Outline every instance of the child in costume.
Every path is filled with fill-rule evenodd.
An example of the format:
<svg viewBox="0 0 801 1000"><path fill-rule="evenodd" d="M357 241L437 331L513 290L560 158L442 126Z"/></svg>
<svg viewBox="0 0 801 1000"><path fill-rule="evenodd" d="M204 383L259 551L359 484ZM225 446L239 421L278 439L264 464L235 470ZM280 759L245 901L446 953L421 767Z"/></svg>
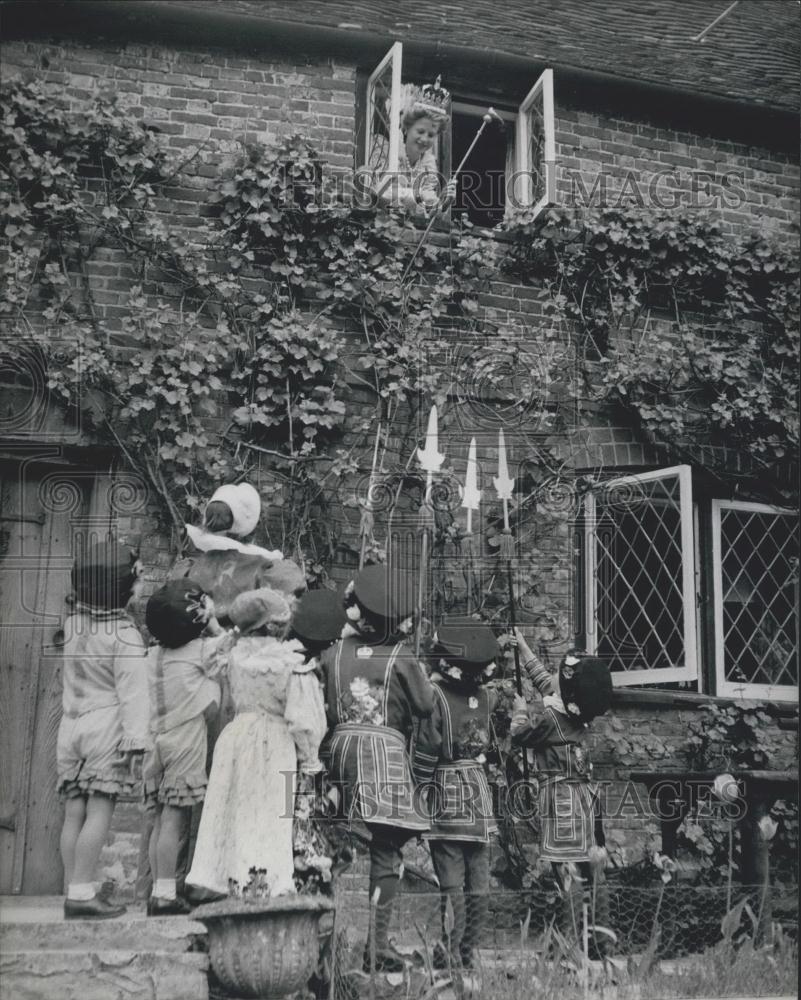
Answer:
<svg viewBox="0 0 801 1000"><path fill-rule="evenodd" d="M320 663L323 674L328 721L333 731L328 749L331 780L342 794L349 816L362 819L370 834L370 901L379 893L374 928L376 967L386 972L401 971L404 960L389 945L388 934L392 903L398 888L403 845L412 837L426 831L429 825L417 799L407 747L415 725L434 711L434 690L423 668L403 641L400 627L412 612L414 602L412 582L401 573L391 573L385 565L371 565L362 570L346 590L347 613L352 624L349 635L321 654ZM365 966L369 969L370 942L365 952Z"/></svg>
<svg viewBox="0 0 801 1000"><path fill-rule="evenodd" d="M264 587L282 588L279 581L266 579L266 574L284 559L279 550L270 550L241 540L254 532L258 524L261 512L261 500L255 488L247 483L223 485L216 490L204 512L203 527L186 526L187 536L196 551L175 565L169 574L171 578L190 576L214 599L216 617L223 623L227 622L229 605L239 593Z"/></svg>
<svg viewBox="0 0 801 1000"><path fill-rule="evenodd" d="M229 655L227 672L236 716L223 730L217 742L191 869L186 882L221 894L246 892L253 872L261 889L275 895L293 892L293 805L297 771L311 775L323 769L317 752L326 727L322 695L313 662L307 662L299 640L281 641L291 618L290 594L264 588L238 595L232 603L229 616L241 633Z"/></svg>
<svg viewBox="0 0 801 1000"><path fill-rule="evenodd" d="M496 703L495 694L482 685L492 676L500 650L490 626L470 618L446 618L433 636L435 706L433 715L421 724L415 748L415 774L431 782L431 831L426 835L442 895L443 932L452 962L470 968L474 964L475 952L486 917L486 897L489 887L489 837L496 830L491 795L483 764L491 743L491 716ZM453 930L447 935L445 916L449 897L453 913Z"/></svg>
<svg viewBox="0 0 801 1000"><path fill-rule="evenodd" d="M181 840L193 806L203 801L206 787L207 714L218 710L221 693L218 678L234 637L221 629L214 616L212 602L195 582L188 578L168 583L150 597L146 610L146 625L159 644L148 651L152 749L146 754L143 774L146 798L156 803L155 820L150 839L150 863L154 881L153 892L148 904L148 915L155 916L189 913L191 907L176 894L176 867Z"/></svg>
<svg viewBox="0 0 801 1000"><path fill-rule="evenodd" d="M294 822L295 883L298 891L319 891L329 894L333 891L333 878L352 860L347 834L337 821L337 796L335 790L327 786L322 772L314 774L301 774L298 781ZM299 601L293 615L289 638L298 640L302 645L307 664L318 671L320 654L339 638L347 621L341 594L328 589L319 589L306 593Z"/></svg>
<svg viewBox="0 0 801 1000"><path fill-rule="evenodd" d="M390 142L384 137L376 135L370 166L376 176L375 188L381 201L404 208L412 214L430 214L437 205L440 195L440 178L434 150L439 133L448 119L450 98L448 91L442 88L439 77L435 84L420 88L412 84L402 86L400 129L397 174L388 174L387 169ZM444 207L452 202L456 190L455 181L450 181L447 188L447 198Z"/></svg>
<svg viewBox="0 0 801 1000"><path fill-rule="evenodd" d="M109 918L119 916L127 910L97 896L93 884L99 857L109 830L118 794L131 794L138 784L134 766L149 745L148 691L144 641L125 609L135 590L140 565L130 550L112 541L95 545L77 559L72 570L73 608L65 623L63 653L63 713L58 733L57 750L58 789L65 799L65 814L60 844L68 890L64 906L64 918Z"/></svg>
<svg viewBox="0 0 801 1000"><path fill-rule="evenodd" d="M603 661L579 651L569 651L560 663L557 693L552 676L528 646L520 632L516 629L516 640L530 678L543 697L543 710L533 719L523 696L516 696L511 725L512 744L534 750L539 784L539 807L542 831L541 859L552 863L557 880L562 890L564 930L576 937L580 920L582 886L601 883L603 863L606 857L601 828L597 786L592 782L592 765L583 744L590 722L610 709L612 694L612 681L608 667ZM601 891L595 901L595 923L608 923L598 908L605 909L606 895Z"/></svg>

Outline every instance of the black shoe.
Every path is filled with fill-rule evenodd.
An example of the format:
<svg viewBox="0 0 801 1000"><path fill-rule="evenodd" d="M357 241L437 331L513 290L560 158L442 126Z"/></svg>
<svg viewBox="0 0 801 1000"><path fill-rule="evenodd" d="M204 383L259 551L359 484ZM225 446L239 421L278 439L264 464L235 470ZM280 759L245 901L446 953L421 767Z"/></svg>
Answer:
<svg viewBox="0 0 801 1000"><path fill-rule="evenodd" d="M74 900L66 899L64 903L64 919L109 919L118 917L127 912L127 907L123 905L115 905L102 898L96 896L89 900Z"/></svg>
<svg viewBox="0 0 801 1000"><path fill-rule="evenodd" d="M173 899L166 899L161 897L151 896L148 901L146 911L148 916L157 917L173 915L181 915L185 916L191 913L193 909L191 905L185 900L177 896Z"/></svg>

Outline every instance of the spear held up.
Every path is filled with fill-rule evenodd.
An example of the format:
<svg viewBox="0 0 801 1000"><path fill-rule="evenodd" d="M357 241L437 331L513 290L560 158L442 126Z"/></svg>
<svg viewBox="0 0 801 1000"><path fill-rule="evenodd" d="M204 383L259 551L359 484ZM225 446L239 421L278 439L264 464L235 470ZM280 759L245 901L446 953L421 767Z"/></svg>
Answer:
<svg viewBox="0 0 801 1000"><path fill-rule="evenodd" d="M506 565L507 584L509 596L509 621L513 635L516 627L515 600L512 569L513 543L509 521L508 503L512 498L515 480L509 476L506 453L504 431L500 428L498 448L498 476L492 480L503 507L503 519L504 525L501 539L500 554ZM519 649L515 643L513 647L515 664L515 677L517 693L522 696L523 690ZM528 756L527 751L523 748L523 778L528 783L529 775Z"/></svg>

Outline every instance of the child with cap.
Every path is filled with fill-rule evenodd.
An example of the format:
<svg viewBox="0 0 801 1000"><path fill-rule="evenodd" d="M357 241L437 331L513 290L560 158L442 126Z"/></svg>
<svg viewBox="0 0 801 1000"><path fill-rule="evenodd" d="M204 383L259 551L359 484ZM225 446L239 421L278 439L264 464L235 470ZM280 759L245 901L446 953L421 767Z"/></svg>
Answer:
<svg viewBox="0 0 801 1000"><path fill-rule="evenodd" d="M239 593L264 587L282 589L280 582L266 577L276 565L284 562L280 550L270 550L241 540L253 533L259 522L261 511L261 499L256 489L250 483L224 484L216 490L205 509L202 528L186 524L187 536L196 552L177 562L170 572L170 578L190 576L214 599L217 618L223 623L227 622L229 605Z"/></svg>
<svg viewBox="0 0 801 1000"><path fill-rule="evenodd" d="M228 658L228 678L236 715L223 730L217 742L191 870L186 882L222 894L246 891L254 869L260 886L274 896L293 891L293 801L296 772L315 773L322 769L317 752L326 727L322 696L313 661L307 662L299 640L282 641L291 617L292 590L284 593L264 587L235 597L229 616L241 633Z"/></svg>
<svg viewBox="0 0 801 1000"><path fill-rule="evenodd" d="M426 836L442 894L443 933L451 960L469 969L474 964L475 952L486 917L486 894L489 888L489 837L496 830L490 790L483 765L491 743L491 717L496 701L495 694L484 686L494 672L500 649L489 625L468 617L447 617L433 636L435 706L433 715L421 725L415 747L415 774L431 783L431 830ZM453 930L447 935L445 917L449 897L453 913ZM447 964L447 956L434 952L440 963Z"/></svg>
<svg viewBox="0 0 801 1000"><path fill-rule="evenodd" d="M417 797L407 748L415 725L434 711L433 689L424 669L403 641L403 629L414 607L414 589L410 577L400 572L391 572L385 564L366 566L346 588L347 615L350 621L349 634L321 655L328 720L333 731L329 747L331 780L342 793L350 818L362 819L370 834L370 901L378 897L374 926L374 950L377 969L388 972L402 971L404 963L400 955L389 946L388 934L392 903L398 889L403 846L410 838L427 830L429 824ZM369 968L371 950L370 941L365 952L365 968Z"/></svg>
<svg viewBox="0 0 801 1000"><path fill-rule="evenodd" d="M57 749L58 788L66 803L60 845L68 889L64 907L65 918L93 919L117 917L127 910L97 896L93 884L97 863L109 830L118 794L131 794L136 786L135 765L149 744L147 678L144 641L125 609L136 587L140 567L132 551L111 541L93 545L77 559L72 570L73 608L64 625L63 666L63 713L58 732Z"/></svg>
<svg viewBox="0 0 801 1000"><path fill-rule="evenodd" d="M531 717L528 704L522 696L516 696L511 724L512 744L534 750L539 784L539 807L542 831L541 859L552 862L557 881L562 889L564 926L567 933L576 934L580 917L580 904L570 887L601 883L603 863L606 857L599 807L597 786L592 782L592 764L583 745L588 728L593 719L607 712L611 706L612 682L608 667L603 661L580 651L568 651L559 667L557 693L552 676L527 644L521 632L516 629L515 636L528 675L543 698L543 711L535 718ZM604 923L605 895L602 891L597 897L595 907L596 919Z"/></svg>
<svg viewBox="0 0 801 1000"><path fill-rule="evenodd" d="M295 884L301 891L317 890L331 895L335 876L348 865L352 856L347 832L342 830L336 816L338 800L336 790L329 786L322 771L315 774L301 774L298 779L294 821ZM305 593L294 610L289 637L301 642L308 666L318 671L320 655L339 638L347 621L341 593L323 588Z"/></svg>
<svg viewBox="0 0 801 1000"><path fill-rule="evenodd" d="M176 870L180 844L193 806L203 801L206 787L207 715L218 710L221 694L219 677L234 637L221 629L214 616L213 602L191 578L169 582L150 597L146 609L146 625L158 644L148 651L148 672L150 699L150 727L153 746L146 756L143 776L146 800L155 803L155 819L149 843L149 857L153 881L153 892L148 904L148 916L187 914L192 908L176 894Z"/></svg>

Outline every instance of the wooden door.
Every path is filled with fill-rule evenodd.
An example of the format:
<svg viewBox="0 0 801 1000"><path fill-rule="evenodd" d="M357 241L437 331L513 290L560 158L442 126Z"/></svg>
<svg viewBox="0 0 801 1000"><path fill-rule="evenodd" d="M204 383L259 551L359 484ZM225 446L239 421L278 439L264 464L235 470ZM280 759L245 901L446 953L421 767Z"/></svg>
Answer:
<svg viewBox="0 0 801 1000"><path fill-rule="evenodd" d="M93 474L35 459L0 461L0 893L50 894L62 892L63 875L59 851L59 838L63 812L56 790L56 737L61 714L61 663L57 636L63 622L76 537L88 530L96 482Z"/></svg>

